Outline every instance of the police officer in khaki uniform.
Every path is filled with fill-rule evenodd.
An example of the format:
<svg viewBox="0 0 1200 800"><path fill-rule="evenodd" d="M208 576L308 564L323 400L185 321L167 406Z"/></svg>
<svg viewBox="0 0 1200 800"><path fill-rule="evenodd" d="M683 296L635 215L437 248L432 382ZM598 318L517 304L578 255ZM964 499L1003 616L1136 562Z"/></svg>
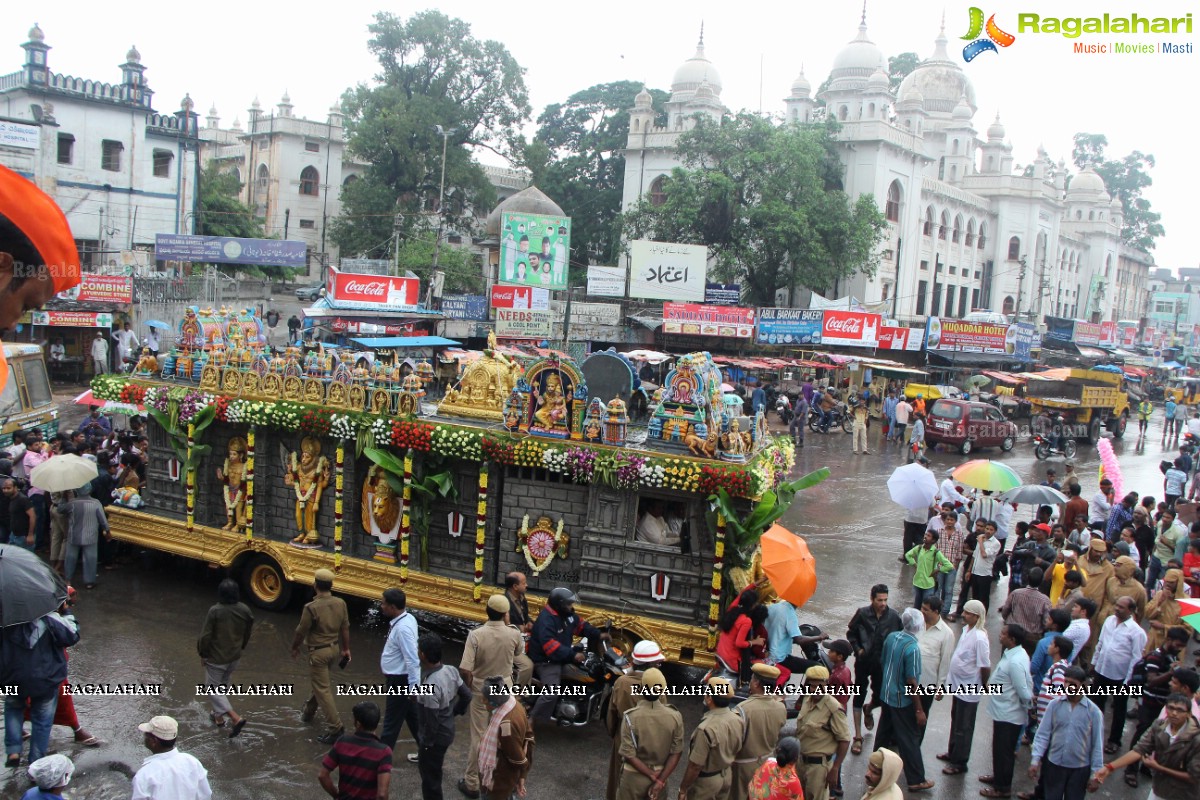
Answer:
<svg viewBox="0 0 1200 800"><path fill-rule="evenodd" d="M742 744L744 729L743 720L730 709L733 693L733 686L728 679L713 677L707 683L709 693L705 695L704 702L707 710L690 738L688 764L680 786L678 797L684 800L728 800L732 780L731 767Z"/></svg>
<svg viewBox="0 0 1200 800"><path fill-rule="evenodd" d="M319 704L326 721L326 733L318 738L321 743L332 744L342 734L344 727L340 719L332 689L332 667L341 659L347 663L351 659L348 610L344 600L333 596L331 592L335 576L331 570L322 568L314 571L315 598L304 607L291 647L291 655L294 660L300 655L302 645L306 648L310 669L311 694L303 709L302 721L309 722L314 718Z"/></svg>
<svg viewBox="0 0 1200 800"><path fill-rule="evenodd" d="M839 770L831 766L834 755L839 766L843 762L849 749L851 734L846 714L833 694L822 693L829 678L828 669L818 665L806 670L806 687L810 692L802 700L796 722L796 735L800 743L802 756L799 767L806 800L828 800L830 789L837 785Z"/></svg>
<svg viewBox="0 0 1200 800"><path fill-rule="evenodd" d="M620 752L621 746L620 725L625 713L635 707L638 699L634 694L634 687L642 685L644 670L654 667L661 667L665 660L659 646L653 640L643 640L633 647L632 658L634 670L617 678L612 687L606 718L606 726L613 739L606 796L606 800L616 800L618 787L626 764Z"/></svg>
<svg viewBox="0 0 1200 800"><path fill-rule="evenodd" d="M742 717L745 728L742 744L732 768L731 800L745 800L748 794L748 786L758 769L774 752L787 717L787 710L781 696L773 692L768 695L767 688L774 690L781 674L779 667L762 663L756 663L751 666L752 674L749 684L749 697L735 708L735 713Z"/></svg>
<svg viewBox="0 0 1200 800"><path fill-rule="evenodd" d="M509 623L510 602L504 594L494 594L487 601L488 621L470 631L465 643L459 671L465 683L471 686L473 693L470 708L470 742L468 760L464 774L458 783L459 792L470 798L480 797L479 766L479 747L487 728L490 715L484 691L486 678L502 675L507 685L511 685L515 659L525 653L524 640L518 628Z"/></svg>
<svg viewBox="0 0 1200 800"><path fill-rule="evenodd" d="M615 800L645 800L659 797L681 758L683 747L683 721L680 712L666 702L660 694L666 690L666 679L658 668L650 667L642 675L640 681L643 690L634 707L622 715L618 737L620 744L619 753L624 763Z"/></svg>

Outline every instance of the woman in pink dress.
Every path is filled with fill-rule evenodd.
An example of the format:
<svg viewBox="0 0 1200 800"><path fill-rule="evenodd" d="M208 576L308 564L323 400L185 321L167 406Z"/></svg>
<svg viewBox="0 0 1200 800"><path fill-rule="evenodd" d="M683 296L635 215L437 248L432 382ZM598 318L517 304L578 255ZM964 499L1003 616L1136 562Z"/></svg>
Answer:
<svg viewBox="0 0 1200 800"><path fill-rule="evenodd" d="M803 800L804 796L801 780L796 771L796 767L800 754L800 745L795 737L785 737L779 741L773 758L769 758L756 772L748 787L748 800Z"/></svg>

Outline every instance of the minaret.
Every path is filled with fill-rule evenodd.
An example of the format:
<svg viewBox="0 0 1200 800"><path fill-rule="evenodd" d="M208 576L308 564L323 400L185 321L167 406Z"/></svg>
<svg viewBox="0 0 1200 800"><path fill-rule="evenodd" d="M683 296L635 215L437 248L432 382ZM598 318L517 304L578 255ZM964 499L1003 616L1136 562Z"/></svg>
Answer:
<svg viewBox="0 0 1200 800"><path fill-rule="evenodd" d="M291 117L293 108L290 98L286 90L277 106L280 117Z"/></svg>
<svg viewBox="0 0 1200 800"><path fill-rule="evenodd" d="M655 113L653 107L653 97L644 85L642 90L636 95L634 108L630 110L629 142L632 147L634 140L653 129Z"/></svg>
<svg viewBox="0 0 1200 800"><path fill-rule="evenodd" d="M45 87L48 83L48 61L47 57L50 46L46 45L44 34L39 25L36 23L28 32L28 41L21 46L25 51L26 55L24 67L25 81L32 86Z"/></svg>
<svg viewBox="0 0 1200 800"><path fill-rule="evenodd" d="M206 128L215 130L219 128L219 122L220 120L215 104L210 107L208 114L206 117Z"/></svg>
<svg viewBox="0 0 1200 800"><path fill-rule="evenodd" d="M785 98L786 119L789 123L804 124L811 122L812 112L815 106L815 101L811 96L812 85L805 76L803 64L799 74L792 84L790 97Z"/></svg>

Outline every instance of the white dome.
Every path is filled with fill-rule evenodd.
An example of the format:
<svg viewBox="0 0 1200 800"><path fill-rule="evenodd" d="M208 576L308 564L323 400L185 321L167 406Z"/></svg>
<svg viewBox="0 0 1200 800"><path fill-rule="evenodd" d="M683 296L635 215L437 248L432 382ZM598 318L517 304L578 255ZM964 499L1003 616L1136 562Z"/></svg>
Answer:
<svg viewBox="0 0 1200 800"><path fill-rule="evenodd" d="M881 90L885 91L889 89L890 83L888 76L882 69L878 69L869 77L867 85L868 89L875 90Z"/></svg>
<svg viewBox="0 0 1200 800"><path fill-rule="evenodd" d="M943 29L935 41L935 52L904 79L898 92L903 97L907 88L919 88L925 99L925 109L934 114L951 114L963 96L973 114L977 109L974 87L961 67L948 56L946 49L947 40Z"/></svg>
<svg viewBox="0 0 1200 800"><path fill-rule="evenodd" d="M723 87L719 73L713 64L706 57L704 52L703 31L700 37L695 54L677 69L672 80L672 93L695 91L701 84L706 82L712 88L715 95L719 95Z"/></svg>
<svg viewBox="0 0 1200 800"><path fill-rule="evenodd" d="M126 55L127 62L132 63L139 63L141 60L141 55L135 46L131 46Z"/></svg>
<svg viewBox="0 0 1200 800"><path fill-rule="evenodd" d="M858 35L852 40L836 55L829 77L829 86L830 90L859 89L865 86L869 77L876 71L886 71L886 60L882 52L867 36L867 27L864 19L859 27Z"/></svg>
<svg viewBox="0 0 1200 800"><path fill-rule="evenodd" d="M1003 140L1006 134L1006 129L1000 121L1000 114L997 112L994 122L988 127L987 132L989 140Z"/></svg>
<svg viewBox="0 0 1200 800"><path fill-rule="evenodd" d="M36 23L27 33L29 41L35 41L39 42L44 41L45 37L43 32L39 25Z"/></svg>
<svg viewBox="0 0 1200 800"><path fill-rule="evenodd" d="M800 74L793 82L791 88L792 96L797 97L808 97L811 91L812 86L805 76L802 68Z"/></svg>
<svg viewBox="0 0 1200 800"><path fill-rule="evenodd" d="M971 108L968 104L965 95L960 98L958 103L953 110L952 115L955 120L969 121L973 117L973 112Z"/></svg>
<svg viewBox="0 0 1200 800"><path fill-rule="evenodd" d="M648 108L652 107L653 99L647 88L644 85L642 89L635 97L635 106L638 108Z"/></svg>
<svg viewBox="0 0 1200 800"><path fill-rule="evenodd" d="M1092 168L1088 167L1072 178L1066 196L1067 202L1101 202L1108 204L1110 200L1103 180Z"/></svg>

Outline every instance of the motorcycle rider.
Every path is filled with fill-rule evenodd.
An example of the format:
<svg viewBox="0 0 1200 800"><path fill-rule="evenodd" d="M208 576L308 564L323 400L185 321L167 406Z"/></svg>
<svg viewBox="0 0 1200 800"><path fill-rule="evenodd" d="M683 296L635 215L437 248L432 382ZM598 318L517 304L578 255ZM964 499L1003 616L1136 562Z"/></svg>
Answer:
<svg viewBox="0 0 1200 800"><path fill-rule="evenodd" d="M534 664L535 675L544 686L561 686L564 667L581 663L586 659L585 652L575 650L573 644L576 637L586 637L593 647L598 640L611 641L611 637L575 615L574 605L577 600L576 595L567 588L559 587L552 590L533 627L530 641L529 654ZM546 693L539 695L530 713L531 722L550 720L558 698L553 694Z"/></svg>
<svg viewBox="0 0 1200 800"><path fill-rule="evenodd" d="M827 434L833 419L833 414L834 410L840 404L833 394L833 388L830 387L820 395L819 405L821 412L821 417L820 428L822 433Z"/></svg>
<svg viewBox="0 0 1200 800"><path fill-rule="evenodd" d="M1049 424L1050 446L1053 451L1064 452L1065 434L1065 423L1062 414L1056 410L1049 411Z"/></svg>

